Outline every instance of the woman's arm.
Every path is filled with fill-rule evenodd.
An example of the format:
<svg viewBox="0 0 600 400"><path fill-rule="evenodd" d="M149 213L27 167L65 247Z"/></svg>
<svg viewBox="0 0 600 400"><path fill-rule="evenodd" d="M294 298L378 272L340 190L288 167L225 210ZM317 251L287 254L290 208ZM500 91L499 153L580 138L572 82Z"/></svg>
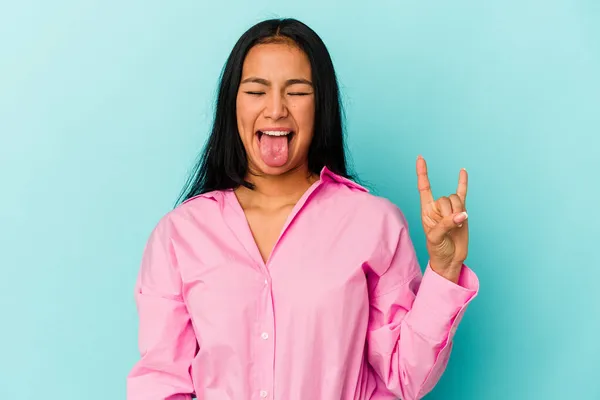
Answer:
<svg viewBox="0 0 600 400"><path fill-rule="evenodd" d="M187 400L192 398L193 386L190 374L191 364L197 349L197 343L187 308L182 298L181 289L182 284L175 257L173 253L166 220L162 220L152 233L144 251L139 275L135 289L135 296L139 317L139 347L141 358L133 367L127 379L127 400Z"/></svg>
<svg viewBox="0 0 600 400"><path fill-rule="evenodd" d="M368 345L368 360L389 392L405 400L415 400L421 398L431 391L445 370L451 352L453 336L467 305L477 294L479 283L474 273L463 265L457 284L439 275L428 266L422 275L403 215L397 208L388 230L389 238L382 238L381 258L374 260L370 275L370 318L367 337Z"/></svg>

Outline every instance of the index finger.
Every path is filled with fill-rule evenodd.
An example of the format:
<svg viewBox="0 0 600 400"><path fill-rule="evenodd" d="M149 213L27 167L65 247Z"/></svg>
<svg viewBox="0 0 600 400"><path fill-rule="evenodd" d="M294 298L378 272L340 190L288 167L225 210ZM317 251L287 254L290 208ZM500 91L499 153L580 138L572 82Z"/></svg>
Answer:
<svg viewBox="0 0 600 400"><path fill-rule="evenodd" d="M419 155L417 159L416 167L417 173L417 183L421 201L421 205L424 206L428 204L433 203L434 200L430 185L430 183L427 172L427 165L425 159Z"/></svg>
<svg viewBox="0 0 600 400"><path fill-rule="evenodd" d="M467 191L468 185L468 175L466 169L462 168L459 174L459 180L457 189L456 193L462 201L464 205L466 202Z"/></svg>

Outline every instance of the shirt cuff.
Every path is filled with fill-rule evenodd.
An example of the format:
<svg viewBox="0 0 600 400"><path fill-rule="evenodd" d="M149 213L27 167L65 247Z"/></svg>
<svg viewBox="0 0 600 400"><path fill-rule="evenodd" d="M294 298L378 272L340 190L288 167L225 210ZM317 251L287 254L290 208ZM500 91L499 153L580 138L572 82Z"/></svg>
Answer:
<svg viewBox="0 0 600 400"><path fill-rule="evenodd" d="M432 270L428 264L423 276L422 281L406 321L415 331L430 339L441 342L446 339L451 340L468 304L475 298L479 290L479 280L473 271L463 264L457 284L443 277Z"/></svg>

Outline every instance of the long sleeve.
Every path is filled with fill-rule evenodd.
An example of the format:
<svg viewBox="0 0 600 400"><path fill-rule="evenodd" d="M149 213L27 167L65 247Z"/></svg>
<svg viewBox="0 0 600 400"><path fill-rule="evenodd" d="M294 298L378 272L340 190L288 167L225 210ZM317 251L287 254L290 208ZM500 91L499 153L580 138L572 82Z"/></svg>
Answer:
<svg viewBox="0 0 600 400"><path fill-rule="evenodd" d="M191 374L191 363L195 355L197 344L190 318L181 293L181 278L176 265L168 232L168 221L162 220L152 233L145 248L138 278L135 287L135 296L139 319L139 348L141 357L129 373L127 380L127 400L187 400L192 398L193 388Z"/></svg>
<svg viewBox="0 0 600 400"><path fill-rule="evenodd" d="M477 276L464 264L457 285L434 272L428 265L423 275L420 270L413 245L409 236L405 219L398 209L387 230L389 237L382 239L381 257L377 260L380 264L371 278L370 292L371 298L368 334L368 360L389 392L403 400L417 400L429 393L438 382L448 363L455 331L469 302L476 296L479 286Z"/></svg>

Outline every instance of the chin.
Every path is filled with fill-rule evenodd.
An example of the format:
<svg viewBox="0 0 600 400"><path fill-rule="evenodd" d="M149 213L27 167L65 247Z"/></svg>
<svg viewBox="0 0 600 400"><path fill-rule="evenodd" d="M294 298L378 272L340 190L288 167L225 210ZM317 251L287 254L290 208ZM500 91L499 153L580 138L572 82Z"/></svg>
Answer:
<svg viewBox="0 0 600 400"><path fill-rule="evenodd" d="M250 171L253 171L256 175L271 176L281 176L294 171L301 168L303 166L298 164L292 159L288 159L286 163L280 166L270 166L264 163L260 158L257 160L255 159L251 161L251 166Z"/></svg>
<svg viewBox="0 0 600 400"><path fill-rule="evenodd" d="M291 166L287 163L281 166L269 166L264 163L261 161L259 165L258 169L261 175L278 176L283 175L289 172L293 169L292 166Z"/></svg>

